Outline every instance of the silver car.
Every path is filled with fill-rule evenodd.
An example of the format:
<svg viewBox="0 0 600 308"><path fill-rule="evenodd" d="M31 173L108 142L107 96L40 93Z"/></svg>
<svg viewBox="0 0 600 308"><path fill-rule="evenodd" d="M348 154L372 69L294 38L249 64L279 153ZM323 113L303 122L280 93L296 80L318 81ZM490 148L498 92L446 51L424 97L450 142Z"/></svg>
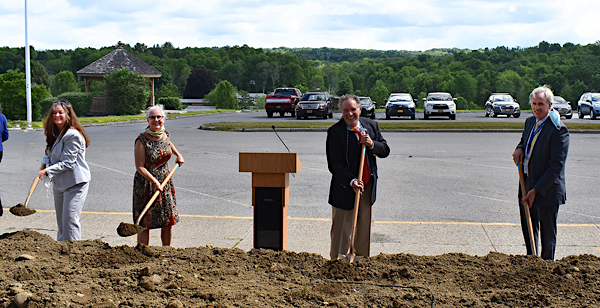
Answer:
<svg viewBox="0 0 600 308"><path fill-rule="evenodd" d="M552 105L553 108L558 111L560 115L565 117L567 119L571 119L573 115L572 108L570 104L570 103L560 96L554 96L554 102Z"/></svg>

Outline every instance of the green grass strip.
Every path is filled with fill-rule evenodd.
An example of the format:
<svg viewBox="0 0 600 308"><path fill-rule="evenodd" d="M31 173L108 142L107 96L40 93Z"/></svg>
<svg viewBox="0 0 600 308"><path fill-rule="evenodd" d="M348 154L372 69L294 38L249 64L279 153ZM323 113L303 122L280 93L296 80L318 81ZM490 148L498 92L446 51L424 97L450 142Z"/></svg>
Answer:
<svg viewBox="0 0 600 308"><path fill-rule="evenodd" d="M81 117L77 117L82 125L99 124L103 123L120 122L124 122L140 120L145 120L145 115L142 114L138 115L107 116ZM189 111L183 114L175 113L171 113L167 114L168 119L175 118L185 116L189 116L203 114L210 114L227 112L231 112L236 110L222 109L216 110ZM22 129L26 129L26 121L16 120L9 120L7 124L9 128L14 128L19 127ZM35 129L38 128L42 128L43 126L41 121L33 121L31 126Z"/></svg>
<svg viewBox="0 0 600 308"><path fill-rule="evenodd" d="M441 129L523 129L525 123L515 122L456 122L452 121L436 122L423 122L419 121L403 122L379 122L380 129L404 129L408 130L421 129L430 129L434 130ZM334 124L330 122L292 121L284 122L221 122L204 124L206 126L215 127L216 130L226 130L249 129L270 129L274 125L278 128L328 128ZM568 123L567 126L570 129L600 129L600 123Z"/></svg>

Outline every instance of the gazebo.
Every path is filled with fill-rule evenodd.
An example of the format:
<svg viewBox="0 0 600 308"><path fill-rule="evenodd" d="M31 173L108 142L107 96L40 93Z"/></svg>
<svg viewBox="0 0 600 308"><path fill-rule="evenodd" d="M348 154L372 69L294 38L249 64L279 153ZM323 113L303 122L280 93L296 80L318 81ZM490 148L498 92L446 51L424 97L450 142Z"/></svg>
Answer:
<svg viewBox="0 0 600 308"><path fill-rule="evenodd" d="M78 77L85 77L85 92L90 92L90 86L92 81L104 82L104 76L123 68L127 68L130 72L135 72L150 80L151 86L151 95L148 102L149 107L155 104L154 90L154 79L162 76L162 73L158 70L122 48L123 43L119 40L118 48L101 58L83 68L77 72ZM98 96L94 97L90 110L90 114L100 115L107 114L107 98L106 93L102 96Z"/></svg>

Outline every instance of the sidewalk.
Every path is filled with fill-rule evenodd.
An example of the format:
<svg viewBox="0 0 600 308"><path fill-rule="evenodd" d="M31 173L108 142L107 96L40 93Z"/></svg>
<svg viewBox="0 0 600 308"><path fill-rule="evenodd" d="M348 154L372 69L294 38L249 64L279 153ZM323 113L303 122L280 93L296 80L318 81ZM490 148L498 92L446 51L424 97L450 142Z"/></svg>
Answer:
<svg viewBox="0 0 600 308"><path fill-rule="evenodd" d="M375 221L372 226L371 255L381 254L408 253L418 255L436 255L453 252L481 256L493 251L509 254L525 254L525 248L520 228L518 224L495 223L410 222L391 222ZM180 215L180 222L174 228L173 247L195 247L207 245L230 248L236 247L246 251L253 248L253 224L252 217L239 217ZM316 253L329 258L329 239L330 219L320 219L288 218L288 251ZM556 260L571 255L590 254L600 256L600 226L588 224L558 225ZM90 240L99 239L113 246L125 245L136 246L136 236L124 238L117 235L116 230L120 222L132 222L131 213L105 213L84 211L81 218L83 239ZM33 215L22 217L14 216L5 208L4 214L0 219L0 234L17 231L27 228L56 238L56 228L55 213L51 211L39 211ZM160 245L160 230L151 230L150 245Z"/></svg>

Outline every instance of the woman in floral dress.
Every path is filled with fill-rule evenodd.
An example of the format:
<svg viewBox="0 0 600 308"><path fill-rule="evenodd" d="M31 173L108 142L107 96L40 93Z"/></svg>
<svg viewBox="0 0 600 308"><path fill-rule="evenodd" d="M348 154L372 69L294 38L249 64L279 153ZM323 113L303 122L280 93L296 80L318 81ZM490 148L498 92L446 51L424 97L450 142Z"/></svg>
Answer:
<svg viewBox="0 0 600 308"><path fill-rule="evenodd" d="M162 104L147 108L146 115L149 126L138 136L135 142L135 157L136 173L134 177L133 200L133 219L135 223L144 208L154 193L160 186L170 171L167 163L173 154L177 155L176 162L181 166L184 162L183 156L177 150L170 139L170 134L164 129L165 115ZM145 215L139 224L147 229L138 233L137 239L138 243L149 245L149 230L161 228L161 240L163 246L170 246L172 238L172 228L179 220L176 204L175 188L170 179Z"/></svg>

